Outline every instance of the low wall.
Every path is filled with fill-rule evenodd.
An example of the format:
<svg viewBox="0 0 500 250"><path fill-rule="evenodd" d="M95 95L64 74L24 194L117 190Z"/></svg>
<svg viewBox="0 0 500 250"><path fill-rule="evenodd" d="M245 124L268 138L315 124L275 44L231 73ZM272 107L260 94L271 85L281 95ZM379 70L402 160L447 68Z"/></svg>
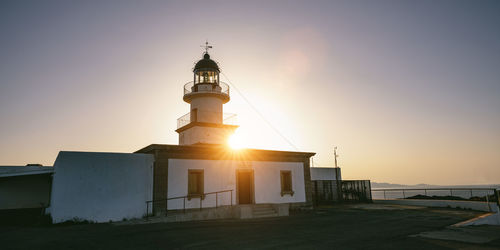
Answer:
<svg viewBox="0 0 500 250"><path fill-rule="evenodd" d="M200 211L196 209L194 209L185 213L178 212L168 216L164 217L162 222L176 222L187 221L202 220L225 219L233 218L234 216L233 208L230 206L224 206L216 208L207 208Z"/></svg>
<svg viewBox="0 0 500 250"><path fill-rule="evenodd" d="M249 219L254 218L253 211L254 207L259 205L251 204L248 205L244 205L222 206L215 208L192 209L188 209L184 212L181 210L174 210L168 212L167 216L160 215L162 216L149 217L145 219L140 219L115 222L116 225L148 224L153 223L179 222L188 221L204 220L225 219ZM285 204L269 204L275 211L277 216L289 216L289 204Z"/></svg>
<svg viewBox="0 0 500 250"><path fill-rule="evenodd" d="M446 207L467 209L490 212L496 212L500 211L496 203L491 202L488 204L487 202L465 201L443 200L427 200L405 199L387 199L383 200L379 199L374 199L373 201L374 203L385 204L410 205L415 206L438 207Z"/></svg>

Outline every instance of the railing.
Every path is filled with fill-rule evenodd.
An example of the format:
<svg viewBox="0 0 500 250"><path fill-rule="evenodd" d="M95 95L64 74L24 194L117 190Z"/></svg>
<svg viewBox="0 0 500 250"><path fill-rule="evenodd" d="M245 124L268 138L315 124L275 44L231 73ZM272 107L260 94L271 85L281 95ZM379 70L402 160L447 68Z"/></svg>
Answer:
<svg viewBox="0 0 500 250"><path fill-rule="evenodd" d="M225 190L213 192L205 193L202 195L195 195L197 196L191 195L185 196L173 197L165 199L146 201L146 217L149 217L154 211L154 204L160 202L165 203L165 215L167 215L168 209L168 201L173 200L179 199L183 199L183 211L185 214L186 208L186 199L191 200L189 199L194 199L198 198L200 200L199 203L199 209L201 210L203 206L203 200L204 200L206 196L210 195L215 194L215 208L219 208L218 199L219 193L231 192L230 193L230 206L234 205L233 204L233 191L232 189L230 190ZM150 204L152 209L151 214L150 214L149 210Z"/></svg>
<svg viewBox="0 0 500 250"><path fill-rule="evenodd" d="M237 123L237 115L233 113L225 113L205 111L199 111L199 109L196 113L196 117L191 117L191 112L188 113L178 118L177 123L177 128L180 128L189 124L196 121L203 122L207 122L218 123L222 122L222 124L231 125L236 125ZM218 117L222 117L222 121L217 121Z"/></svg>
<svg viewBox="0 0 500 250"><path fill-rule="evenodd" d="M194 92L207 93L217 93L224 94L229 96L229 89L230 91L229 85L224 82L220 81L219 80L218 85L213 85L213 87L211 88L198 88L198 86L195 86L194 82L192 81L187 83L184 86L184 95L190 94ZM204 83L199 83L202 84Z"/></svg>
<svg viewBox="0 0 500 250"><path fill-rule="evenodd" d="M421 189L372 189L372 193L373 199L430 199L455 200L472 201L485 202L489 204L490 201L497 203L500 207L499 195L497 189L493 188L423 188Z"/></svg>

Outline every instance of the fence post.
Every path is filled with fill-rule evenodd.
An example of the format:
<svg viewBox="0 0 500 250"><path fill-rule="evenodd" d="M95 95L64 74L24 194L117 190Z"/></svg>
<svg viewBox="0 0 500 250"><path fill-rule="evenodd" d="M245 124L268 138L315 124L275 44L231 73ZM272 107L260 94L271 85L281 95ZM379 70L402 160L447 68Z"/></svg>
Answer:
<svg viewBox="0 0 500 250"><path fill-rule="evenodd" d="M233 191L232 189L230 193L231 197L231 207L233 204L233 196L232 195Z"/></svg>
<svg viewBox="0 0 500 250"><path fill-rule="evenodd" d="M474 197L473 196L473 190L471 188L470 193L470 198Z"/></svg>
<svg viewBox="0 0 500 250"><path fill-rule="evenodd" d="M495 189L494 188L494 192L497 205L499 208L500 210L500 203L499 190Z"/></svg>
<svg viewBox="0 0 500 250"><path fill-rule="evenodd" d="M452 189L450 189L450 196L453 196Z"/></svg>
<svg viewBox="0 0 500 250"><path fill-rule="evenodd" d="M425 188L424 191L425 196L427 196L427 190Z"/></svg>
<svg viewBox="0 0 500 250"><path fill-rule="evenodd" d="M386 190L383 190L384 197L384 201L386 198Z"/></svg>
<svg viewBox="0 0 500 250"><path fill-rule="evenodd" d="M407 198L405 196L405 190L403 188L402 192L403 190L403 198Z"/></svg>
<svg viewBox="0 0 500 250"><path fill-rule="evenodd" d="M487 191L486 196L486 200L488 208L488 211L491 212L491 209L489 205L489 195Z"/></svg>
<svg viewBox="0 0 500 250"><path fill-rule="evenodd" d="M146 215L146 217L149 217L149 202L146 202L147 206Z"/></svg>
<svg viewBox="0 0 500 250"><path fill-rule="evenodd" d="M216 209L218 206L218 194L216 191Z"/></svg>
<svg viewBox="0 0 500 250"><path fill-rule="evenodd" d="M186 207L186 203L185 200L186 202L186 197L183 197L183 213L185 213Z"/></svg>

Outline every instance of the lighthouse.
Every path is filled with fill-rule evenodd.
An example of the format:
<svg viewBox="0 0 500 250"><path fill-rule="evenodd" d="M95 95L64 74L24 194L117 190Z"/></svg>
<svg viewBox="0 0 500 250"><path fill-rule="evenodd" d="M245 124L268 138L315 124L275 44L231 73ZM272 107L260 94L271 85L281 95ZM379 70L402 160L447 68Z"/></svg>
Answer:
<svg viewBox="0 0 500 250"><path fill-rule="evenodd" d="M78 152L60 152L50 172L52 183L50 188L44 186L48 199L42 204L50 204L51 219L56 223L77 218L99 222L116 221L131 218L139 218L150 215L166 215L166 211L175 210L180 211L189 209L184 217L174 217L179 220L198 218L253 218L288 215L289 207L312 207L313 193L312 173L321 181L329 180L331 171L323 169L312 171L310 167L311 158L316 153L253 149L243 149L235 151L224 145L238 127L235 123L235 115L223 113L223 105L230 100L229 86L220 80L220 65L215 62L208 53L210 46L206 44L201 60L197 61L193 69L193 79L184 85L183 100L190 104L190 111L178 119L179 145L151 144L132 153ZM203 210L207 208L217 208L222 206L225 208L216 210ZM201 214L195 215L190 212L195 211Z"/></svg>
<svg viewBox="0 0 500 250"><path fill-rule="evenodd" d="M209 56L208 49L212 47L206 43L203 58L196 63L193 69L193 81L189 82L184 85L184 91L183 100L190 104L190 112L179 118L176 131L179 135L179 145L214 144L226 144L228 139L238 127L235 123L236 114L231 114L223 113L223 105L230 100L229 85L219 80L220 69L218 64Z"/></svg>

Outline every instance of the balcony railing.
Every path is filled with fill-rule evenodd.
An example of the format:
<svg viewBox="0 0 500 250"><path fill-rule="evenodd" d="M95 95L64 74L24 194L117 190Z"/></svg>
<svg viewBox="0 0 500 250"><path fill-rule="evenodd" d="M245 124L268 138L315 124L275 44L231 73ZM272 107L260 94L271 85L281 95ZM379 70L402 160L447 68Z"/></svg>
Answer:
<svg viewBox="0 0 500 250"><path fill-rule="evenodd" d="M184 85L184 95L190 94L193 93L217 93L224 94L228 96L229 96L229 85L221 81L220 80L218 85L212 85L212 88L202 87L198 85L195 85L193 81L189 82ZM202 84L200 85L205 85L206 84Z"/></svg>
<svg viewBox="0 0 500 250"><path fill-rule="evenodd" d="M218 112L200 111L190 112L178 118L177 123L177 128L183 127L191 123L196 121L201 122L216 123L220 123L228 125L237 125L237 115L233 113L222 113Z"/></svg>

